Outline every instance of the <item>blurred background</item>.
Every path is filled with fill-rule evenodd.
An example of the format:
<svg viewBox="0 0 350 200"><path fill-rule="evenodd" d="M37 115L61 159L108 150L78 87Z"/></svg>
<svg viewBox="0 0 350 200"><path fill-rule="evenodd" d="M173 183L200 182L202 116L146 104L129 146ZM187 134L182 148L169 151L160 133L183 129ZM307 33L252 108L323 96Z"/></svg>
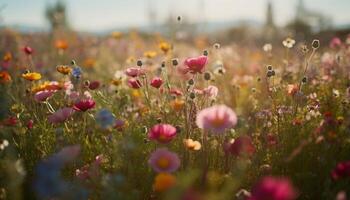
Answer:
<svg viewBox="0 0 350 200"><path fill-rule="evenodd" d="M114 31L126 32L130 30L137 30L144 33L158 33L169 36L175 33L175 37L185 39L200 35L207 35L220 40L235 40L241 42L254 39L267 41L288 35L301 39L318 36L336 35L340 37L350 31L350 0L344 0L175 0L69 0L0 0L1 27L11 28L24 33L47 32L59 30L101 35L109 34ZM177 20L180 15L181 23Z"/></svg>

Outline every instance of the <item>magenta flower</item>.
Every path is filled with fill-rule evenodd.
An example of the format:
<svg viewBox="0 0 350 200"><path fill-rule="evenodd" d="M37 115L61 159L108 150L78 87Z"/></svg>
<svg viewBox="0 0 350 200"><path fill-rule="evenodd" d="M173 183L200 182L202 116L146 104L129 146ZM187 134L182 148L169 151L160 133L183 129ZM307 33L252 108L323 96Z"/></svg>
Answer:
<svg viewBox="0 0 350 200"><path fill-rule="evenodd" d="M159 149L158 149L151 154L151 156L148 161L149 165L153 168L153 170L159 173L163 172L166 173L170 173L175 171L179 168L180 164L180 159L179 159L177 154L169 151L168 150L167 148L161 148Z"/></svg>
<svg viewBox="0 0 350 200"><path fill-rule="evenodd" d="M247 200L293 200L297 198L297 193L296 191L289 180L285 178L279 178L268 176L267 177L263 177L253 188L251 193L251 197Z"/></svg>
<svg viewBox="0 0 350 200"><path fill-rule="evenodd" d="M95 104L95 101L93 99L87 98L89 99L83 99L78 101L74 104L73 109L77 111L82 111L84 112L92 108L94 108Z"/></svg>
<svg viewBox="0 0 350 200"><path fill-rule="evenodd" d="M184 63L187 67L187 69L190 73L194 74L197 73L201 73L203 72L208 59L207 56L202 55L202 56L190 58L186 59Z"/></svg>
<svg viewBox="0 0 350 200"><path fill-rule="evenodd" d="M141 87L142 87L142 84L141 83L138 79L132 78L128 80L128 83L129 87L134 88L132 89L137 89Z"/></svg>
<svg viewBox="0 0 350 200"><path fill-rule="evenodd" d="M217 105L210 107L202 110L197 114L196 123L199 128L206 130L211 131L214 133L223 133L226 129L231 128L233 128L237 123L237 117L234 111L230 108L225 105Z"/></svg>
<svg viewBox="0 0 350 200"><path fill-rule="evenodd" d="M150 85L153 87L158 89L163 84L163 80L159 77L154 77L151 81Z"/></svg>
<svg viewBox="0 0 350 200"><path fill-rule="evenodd" d="M251 156L254 154L255 150L252 140L249 136L239 136L239 137L229 142L225 143L224 148L225 152L233 155L238 157L245 156Z"/></svg>
<svg viewBox="0 0 350 200"><path fill-rule="evenodd" d="M54 124L62 123L63 122L69 118L74 112L75 111L71 108L68 107L64 108L58 110L54 113L49 116L48 117L48 121Z"/></svg>
<svg viewBox="0 0 350 200"><path fill-rule="evenodd" d="M35 101L40 102L46 101L46 100L54 94L54 91L50 90L43 90L45 91L40 91L34 94L34 97Z"/></svg>
<svg viewBox="0 0 350 200"><path fill-rule="evenodd" d="M331 175L334 180L337 180L341 178L350 177L350 161L346 161L338 163L335 169L333 171L332 169Z"/></svg>
<svg viewBox="0 0 350 200"><path fill-rule="evenodd" d="M134 78L138 76L143 75L145 74L144 70L138 67L131 67L127 69L126 69L125 73L127 76L134 77Z"/></svg>
<svg viewBox="0 0 350 200"><path fill-rule="evenodd" d="M156 140L161 143L167 143L171 141L176 135L176 128L173 126L169 124L158 124L154 126L153 126L149 132L148 134L148 138L151 140Z"/></svg>

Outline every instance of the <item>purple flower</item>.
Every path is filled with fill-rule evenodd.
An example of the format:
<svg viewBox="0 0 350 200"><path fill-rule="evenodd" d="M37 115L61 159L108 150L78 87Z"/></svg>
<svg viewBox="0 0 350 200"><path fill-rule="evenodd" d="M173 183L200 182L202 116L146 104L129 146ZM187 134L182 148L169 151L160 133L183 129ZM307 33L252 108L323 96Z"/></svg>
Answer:
<svg viewBox="0 0 350 200"><path fill-rule="evenodd" d="M153 168L153 170L159 173L163 172L168 173L174 172L175 171L179 168L180 164L180 159L179 159L177 154L169 151L168 150L167 148L161 148L159 149L158 149L151 154L151 156L148 161L149 165Z"/></svg>

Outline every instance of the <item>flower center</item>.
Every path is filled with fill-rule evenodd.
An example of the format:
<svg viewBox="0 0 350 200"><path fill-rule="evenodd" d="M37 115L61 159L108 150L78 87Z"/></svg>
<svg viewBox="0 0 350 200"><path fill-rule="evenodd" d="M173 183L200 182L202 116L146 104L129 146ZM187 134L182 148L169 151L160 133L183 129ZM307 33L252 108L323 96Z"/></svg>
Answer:
<svg viewBox="0 0 350 200"><path fill-rule="evenodd" d="M157 162L158 167L159 167L163 169L164 169L168 168L170 164L169 160L165 157L161 157Z"/></svg>

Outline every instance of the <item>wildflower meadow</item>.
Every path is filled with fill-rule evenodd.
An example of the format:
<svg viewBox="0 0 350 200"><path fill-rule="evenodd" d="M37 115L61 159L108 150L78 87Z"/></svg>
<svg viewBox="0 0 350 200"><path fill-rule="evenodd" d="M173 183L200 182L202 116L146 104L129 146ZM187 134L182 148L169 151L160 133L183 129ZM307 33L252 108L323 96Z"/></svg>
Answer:
<svg viewBox="0 0 350 200"><path fill-rule="evenodd" d="M346 200L350 193L350 34L343 37L332 36L331 40L315 37L299 40L293 35L263 43L237 44L196 37L195 42L155 33L145 34L136 30L110 33L102 36L74 33L55 32L51 34L22 34L10 29L2 29L0 35L1 55L0 88L0 199L53 199L190 200L267 200L326 199ZM181 23L182 19L178 17L174 22Z"/></svg>

